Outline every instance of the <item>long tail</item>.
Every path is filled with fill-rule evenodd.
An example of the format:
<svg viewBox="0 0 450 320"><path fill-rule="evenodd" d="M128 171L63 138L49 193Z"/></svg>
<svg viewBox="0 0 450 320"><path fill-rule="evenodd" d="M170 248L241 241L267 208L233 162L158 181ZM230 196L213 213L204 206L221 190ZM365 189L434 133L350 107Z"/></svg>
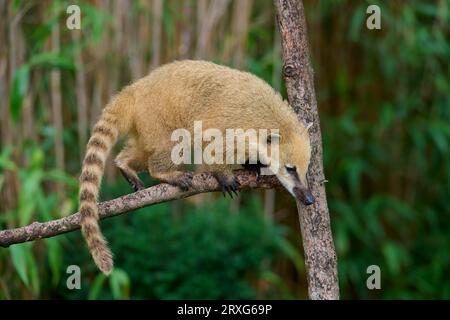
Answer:
<svg viewBox="0 0 450 320"><path fill-rule="evenodd" d="M86 149L86 154L83 162L82 171L80 178L80 192L79 194L81 222L81 229L95 263L102 272L107 275L111 273L113 268L113 260L111 251L99 227L98 221L99 219L97 203L97 199L106 161L111 149L115 144L119 135L128 129L130 119L129 112L124 114L123 109L132 103L127 95L123 93L116 97L111 102L104 110L99 120L94 127Z"/></svg>

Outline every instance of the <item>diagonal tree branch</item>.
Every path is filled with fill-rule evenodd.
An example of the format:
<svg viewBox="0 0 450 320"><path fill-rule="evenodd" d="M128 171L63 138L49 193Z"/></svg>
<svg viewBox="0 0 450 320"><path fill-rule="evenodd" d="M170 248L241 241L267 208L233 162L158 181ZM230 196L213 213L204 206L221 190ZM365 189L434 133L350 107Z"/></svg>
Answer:
<svg viewBox="0 0 450 320"><path fill-rule="evenodd" d="M193 178L192 188L186 191L182 191L177 187L166 184L161 184L108 201L103 202L99 204L99 211L100 219L103 219L119 215L139 208L173 200L185 198L196 194L208 192L219 191L219 186L216 179L209 173L198 173ZM46 222L35 222L27 226L0 231L0 247L7 247L14 244L40 239L47 238L79 229L80 225L80 219L79 212L66 217ZM281 186L275 176L257 176L255 171L238 170L235 173L236 178L240 185L239 189L252 188L271 188Z"/></svg>
<svg viewBox="0 0 450 320"><path fill-rule="evenodd" d="M301 0L274 0L277 12L277 19L282 41L284 65L283 69L289 102L297 114L300 120L313 123L310 132L312 151L308 177L308 181L316 201L314 205L306 207L297 201L299 217L305 255L308 283L308 291L311 299L339 299L339 290L337 272L337 260L332 235L324 183L325 182L322 159L322 142L317 104L315 95L313 71L310 60L310 53L308 41L306 23L303 4Z"/></svg>

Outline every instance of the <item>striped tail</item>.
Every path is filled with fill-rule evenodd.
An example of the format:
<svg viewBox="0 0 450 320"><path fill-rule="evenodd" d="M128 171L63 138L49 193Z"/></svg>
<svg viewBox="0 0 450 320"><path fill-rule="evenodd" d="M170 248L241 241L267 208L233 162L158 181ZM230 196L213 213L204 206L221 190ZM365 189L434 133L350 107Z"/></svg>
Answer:
<svg viewBox="0 0 450 320"><path fill-rule="evenodd" d="M113 261L112 254L104 237L101 232L98 222L99 218L97 203L97 199L107 157L118 138L119 133L118 126L119 119L111 111L106 108L96 125L94 126L92 135L87 145L85 158L83 162L82 171L80 178L80 192L79 197L80 203L81 229L95 263L102 272L107 275L111 273L113 268Z"/></svg>

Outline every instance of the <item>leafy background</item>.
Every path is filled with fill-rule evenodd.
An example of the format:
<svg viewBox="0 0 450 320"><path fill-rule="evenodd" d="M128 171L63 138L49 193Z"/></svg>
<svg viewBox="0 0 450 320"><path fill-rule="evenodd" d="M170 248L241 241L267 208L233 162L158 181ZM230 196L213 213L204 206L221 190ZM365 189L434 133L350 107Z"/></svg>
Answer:
<svg viewBox="0 0 450 320"><path fill-rule="evenodd" d="M305 2L323 137L328 200L339 265L341 296L347 299L450 299L450 144L450 64L449 1L323 1ZM156 66L176 59L193 58L210 60L247 70L263 78L285 95L281 74L281 52L272 1L184 0L122 1L104 0L76 1L82 12L82 31L68 30L65 26L69 1L2 1L0 25L0 225L2 229L58 218L77 211L77 177L89 130L109 97L124 85L146 74ZM211 195L150 207L103 222L102 228L111 243L117 268L108 280L98 273L91 260L79 232L0 249L0 299L90 299L253 298L302 299L307 297L306 278L295 204L284 191L251 191L234 201ZM108 199L131 192L112 165L108 163L101 198ZM381 7L382 30L368 30L365 26L366 8L373 3ZM82 272L82 290L67 290L67 265L80 265ZM367 290L367 267L373 263L381 267L381 290ZM147 184L157 183L145 177Z"/></svg>

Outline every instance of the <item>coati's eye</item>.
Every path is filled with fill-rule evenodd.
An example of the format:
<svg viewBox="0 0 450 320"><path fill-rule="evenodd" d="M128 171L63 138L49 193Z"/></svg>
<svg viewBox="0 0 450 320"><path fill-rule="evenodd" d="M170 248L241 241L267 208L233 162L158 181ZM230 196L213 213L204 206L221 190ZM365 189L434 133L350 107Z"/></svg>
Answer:
<svg viewBox="0 0 450 320"><path fill-rule="evenodd" d="M287 172L292 173L296 172L296 167L294 166L285 166L287 171Z"/></svg>

